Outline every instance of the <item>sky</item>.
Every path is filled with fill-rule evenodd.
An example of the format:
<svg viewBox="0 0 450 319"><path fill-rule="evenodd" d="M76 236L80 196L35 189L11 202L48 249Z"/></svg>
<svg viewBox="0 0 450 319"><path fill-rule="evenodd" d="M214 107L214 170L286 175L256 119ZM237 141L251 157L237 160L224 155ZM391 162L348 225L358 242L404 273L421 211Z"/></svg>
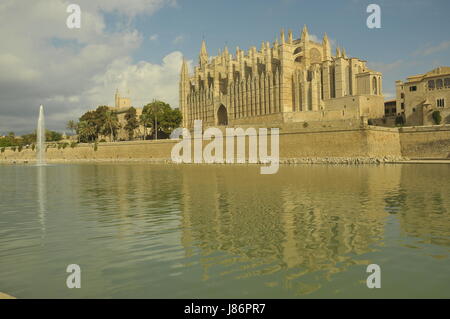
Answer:
<svg viewBox="0 0 450 319"><path fill-rule="evenodd" d="M18 135L35 130L40 103L45 107L47 128L64 132L67 120L77 120L83 113L100 105L113 105L116 87L125 93L129 90L133 106L141 107L155 99L161 99L178 108L178 79L183 56L188 60L190 71L196 65L202 39L206 40L208 53L213 56L226 46L234 55L236 46L246 50L253 46L260 48L262 41L274 41L279 36L281 28L293 30L294 38L298 38L305 23L312 37L321 40L326 31L333 46L345 47L347 55L367 60L370 68L383 73L383 91L386 99L395 98L395 80L402 80L411 75L427 72L438 66L450 66L450 1L442 0L198 0L0 0L0 136L14 130ZM65 10L73 2L81 7L81 29L69 29L65 23L69 15ZM381 29L369 29L365 23L369 14L366 9L371 2L381 7Z"/></svg>

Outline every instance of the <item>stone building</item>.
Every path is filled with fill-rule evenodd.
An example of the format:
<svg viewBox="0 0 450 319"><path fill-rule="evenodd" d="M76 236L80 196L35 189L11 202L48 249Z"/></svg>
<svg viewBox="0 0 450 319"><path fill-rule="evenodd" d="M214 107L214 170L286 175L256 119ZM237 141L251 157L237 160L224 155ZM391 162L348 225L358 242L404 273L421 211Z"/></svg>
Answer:
<svg viewBox="0 0 450 319"><path fill-rule="evenodd" d="M115 95L115 106L109 108L117 114L120 126L117 135L117 140L128 140L129 136L127 131L124 128L127 123L125 116L127 112L132 106L131 102L131 98L129 95L129 90L127 96L122 96L117 88ZM141 139L144 133L143 126L141 125L135 130L134 137L136 139ZM138 121L143 109L138 107L134 107L136 110L136 114Z"/></svg>
<svg viewBox="0 0 450 319"><path fill-rule="evenodd" d="M203 126L259 124L278 124L292 122L329 121L380 119L384 116L384 101L382 93L382 77L381 73L368 69L364 60L347 56L344 49L337 48L335 55L332 55L330 42L326 34L321 43L311 40L305 25L300 39L294 39L290 30L286 39L283 29L279 38L270 46L269 42L263 42L259 51L254 46L246 53L238 47L234 56L226 48L215 57L209 58L205 41L202 42L198 65L190 75L186 61L182 64L179 88L180 107L183 117L183 126L191 128L195 119L203 120Z"/></svg>
<svg viewBox="0 0 450 319"><path fill-rule="evenodd" d="M397 116L396 101L394 98L393 100L389 100L385 101L385 117L390 117Z"/></svg>
<svg viewBox="0 0 450 319"><path fill-rule="evenodd" d="M427 73L411 76L407 78L406 82L400 81L396 81L396 103L397 113L403 113L406 119L406 125L412 126L423 125L429 125L436 124L432 117L433 111L439 111L442 118L442 123L450 123L450 67L439 67Z"/></svg>

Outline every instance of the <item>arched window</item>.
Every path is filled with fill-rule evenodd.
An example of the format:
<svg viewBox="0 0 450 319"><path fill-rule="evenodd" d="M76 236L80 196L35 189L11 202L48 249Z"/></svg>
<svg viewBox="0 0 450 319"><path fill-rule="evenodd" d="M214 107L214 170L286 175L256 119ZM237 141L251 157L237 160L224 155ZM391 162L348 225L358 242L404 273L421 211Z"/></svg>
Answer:
<svg viewBox="0 0 450 319"><path fill-rule="evenodd" d="M295 62L297 62L301 63L302 61L302 56L298 56L295 60Z"/></svg>
<svg viewBox="0 0 450 319"><path fill-rule="evenodd" d="M435 88L435 84L434 80L429 80L428 83L428 88L429 90L433 90Z"/></svg>
<svg viewBox="0 0 450 319"><path fill-rule="evenodd" d="M299 47L295 49L293 53L293 55L295 55L301 52L302 52L302 47Z"/></svg>
<svg viewBox="0 0 450 319"><path fill-rule="evenodd" d="M227 111L224 105L222 103L219 108L217 112L217 124L222 126L223 125L228 125L228 118Z"/></svg>
<svg viewBox="0 0 450 319"><path fill-rule="evenodd" d="M436 82L436 88L438 89L442 89L443 87L443 80L441 79L437 79Z"/></svg>

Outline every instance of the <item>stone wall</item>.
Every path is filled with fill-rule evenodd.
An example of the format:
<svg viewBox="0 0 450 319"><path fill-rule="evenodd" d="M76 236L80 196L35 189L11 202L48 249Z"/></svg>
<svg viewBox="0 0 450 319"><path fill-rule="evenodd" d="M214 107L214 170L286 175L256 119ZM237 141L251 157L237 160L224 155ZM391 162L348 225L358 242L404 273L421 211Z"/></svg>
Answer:
<svg viewBox="0 0 450 319"><path fill-rule="evenodd" d="M280 130L280 159L314 158L366 158L397 157L401 156L398 130L394 129L370 127L360 128L304 128L286 126ZM170 161L172 147L178 142L170 140L160 140L158 141L142 141L107 143L98 143L96 151L94 144L80 144L73 148L69 146L64 149L59 149L55 147L49 147L46 153L47 159L51 162L102 160L109 161L130 161L135 160L158 161ZM7 149L0 156L0 162L34 162L36 155L35 151L24 149L20 152ZM204 141L203 145L209 144L209 141ZM248 138L245 144L248 145Z"/></svg>
<svg viewBox="0 0 450 319"><path fill-rule="evenodd" d="M162 140L160 141L141 141L127 142L105 143L97 143L97 151L94 144L80 144L73 148L69 146L64 149L59 149L51 146L47 148L46 157L48 161L76 161L99 160L144 160L142 159L153 160L170 159L170 152L175 142L170 140ZM24 149L20 152L7 149L4 153L0 153L0 161L34 161L36 156L36 152L29 149Z"/></svg>
<svg viewBox="0 0 450 319"><path fill-rule="evenodd" d="M435 125L431 126L411 127L404 127L400 129L400 134L401 151L404 156L411 158L450 158L450 125Z"/></svg>
<svg viewBox="0 0 450 319"><path fill-rule="evenodd" d="M323 127L312 126L304 127L299 123L286 124L280 128L280 159L316 158L376 158L391 157L398 158L402 156L409 158L450 158L450 125L393 128L370 126L360 126L356 120L351 126L349 123L329 122L334 124ZM170 140L161 140L157 141L142 141L107 143L98 143L96 151L93 144L80 144L73 148L68 146L64 149L59 149L50 145L46 153L47 159L51 162L103 160L108 161L131 161L135 160L156 161L170 161L172 147L178 142ZM24 149L20 152L7 148L4 152L0 153L0 162L34 162L37 153L29 149ZM204 141L203 145L209 144L209 141ZM248 146L248 137L246 143Z"/></svg>

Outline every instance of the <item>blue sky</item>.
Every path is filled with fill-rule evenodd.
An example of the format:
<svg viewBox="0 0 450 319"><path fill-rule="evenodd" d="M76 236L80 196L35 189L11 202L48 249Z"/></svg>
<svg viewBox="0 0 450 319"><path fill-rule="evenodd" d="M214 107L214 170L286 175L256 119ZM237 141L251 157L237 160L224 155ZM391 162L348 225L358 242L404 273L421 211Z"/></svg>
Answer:
<svg viewBox="0 0 450 319"><path fill-rule="evenodd" d="M273 41L278 34L281 27L294 30L294 37L299 37L302 26L306 24L312 34L322 37L324 31L339 45L345 47L349 55L367 60L373 68L377 67L385 73L384 86L387 93L394 93L394 81L416 73L425 72L438 65L450 65L450 23L448 17L450 10L450 0L421 1L415 0L367 1L344 0L340 1L262 0L187 0L179 1L177 7L165 7L152 17L138 16L132 24L145 35L145 40L141 48L132 55L135 60L160 61L163 56L176 49L181 51L189 59L196 61L202 37L206 38L209 54L215 54L226 44L233 53L236 46L246 49L254 45L259 48L262 41ZM369 3L378 3L382 11L382 29L369 29L366 25L367 14L366 9ZM158 35L156 40L149 40L152 35ZM435 52L425 52L431 48L436 48ZM181 41L175 41L178 36Z"/></svg>
<svg viewBox="0 0 450 319"><path fill-rule="evenodd" d="M295 39L299 37L304 24L308 25L309 33L321 39L325 31L333 43L345 48L348 55L366 60L372 69L382 72L384 92L387 99L394 97L395 80L402 80L411 75L426 72L440 65L450 66L450 20L446 17L450 11L450 0L444 0L246 0L72 0L81 6L82 29L68 29L66 25L68 0L2 0L0 4L0 97L0 135L12 131L22 133L31 131L35 125L39 104L44 104L49 128L63 131L68 120L77 119L85 112L100 105L113 105L115 88L129 92L133 105L140 107L156 98L165 101L178 108L178 79L183 55L189 60L191 69L196 64L202 38L206 40L209 54L214 55L226 45L233 54L237 45L246 51L252 46L260 47L262 41L274 41L282 28L293 30ZM381 29L369 29L366 25L368 14L365 9L371 2L381 6Z"/></svg>

